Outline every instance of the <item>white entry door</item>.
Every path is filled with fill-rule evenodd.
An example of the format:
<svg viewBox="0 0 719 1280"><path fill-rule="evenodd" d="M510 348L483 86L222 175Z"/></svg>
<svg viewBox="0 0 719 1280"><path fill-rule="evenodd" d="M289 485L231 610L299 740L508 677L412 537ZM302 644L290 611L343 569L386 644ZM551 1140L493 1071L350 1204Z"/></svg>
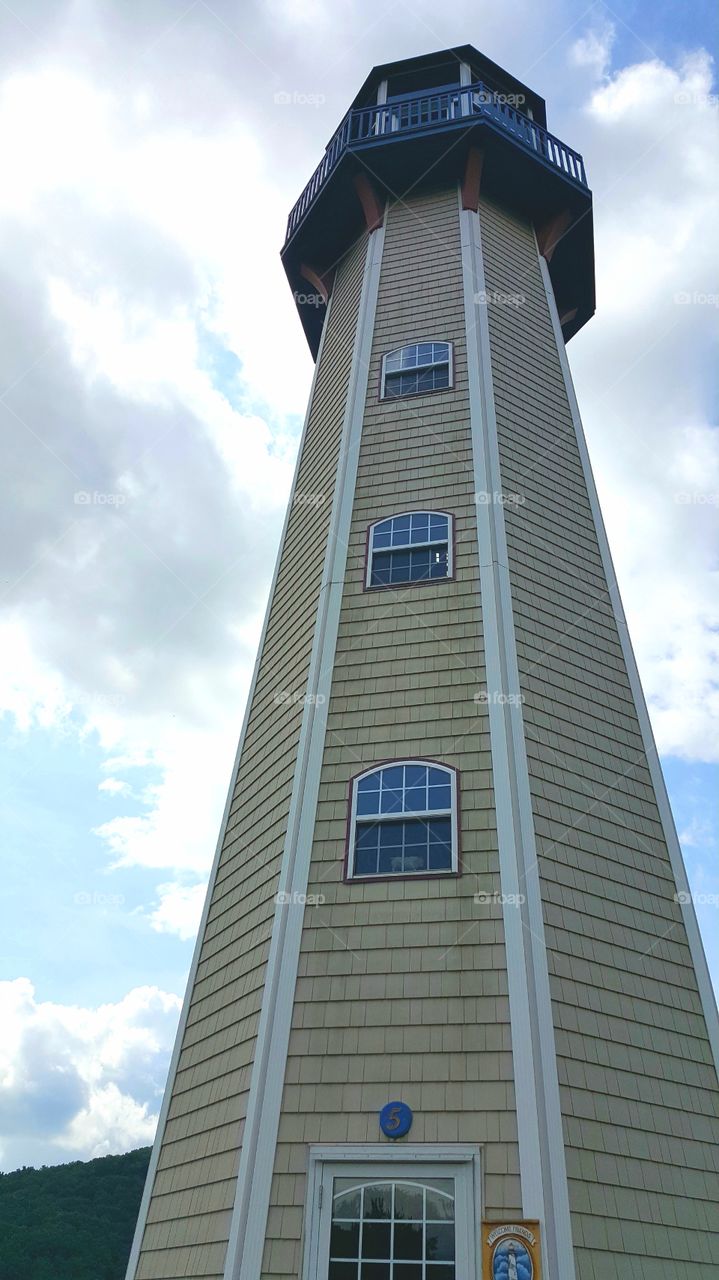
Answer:
<svg viewBox="0 0 719 1280"><path fill-rule="evenodd" d="M476 1167L475 1159L402 1160L403 1147L392 1148L392 1159L322 1159L308 1188L315 1201L309 1222L306 1280L477 1280L479 1243Z"/></svg>

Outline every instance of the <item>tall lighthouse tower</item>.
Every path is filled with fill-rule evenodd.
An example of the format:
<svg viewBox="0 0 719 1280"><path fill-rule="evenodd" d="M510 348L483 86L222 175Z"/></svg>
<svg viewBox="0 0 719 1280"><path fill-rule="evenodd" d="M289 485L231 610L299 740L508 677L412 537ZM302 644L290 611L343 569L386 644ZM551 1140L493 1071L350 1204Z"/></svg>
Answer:
<svg viewBox="0 0 719 1280"><path fill-rule="evenodd" d="M128 1273L129 1280L531 1280L680 1280L717 1273L719 1216L718 1022L684 871L615 581L564 347L594 311L592 204L581 157L547 131L544 101L469 45L373 69L290 215L283 259L316 367L287 521Z"/></svg>

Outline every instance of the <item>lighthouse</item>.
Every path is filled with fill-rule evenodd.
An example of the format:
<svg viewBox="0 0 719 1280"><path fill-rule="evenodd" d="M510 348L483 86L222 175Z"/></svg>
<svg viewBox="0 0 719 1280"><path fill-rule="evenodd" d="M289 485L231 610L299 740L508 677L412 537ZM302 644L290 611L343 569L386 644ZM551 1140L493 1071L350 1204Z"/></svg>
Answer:
<svg viewBox="0 0 719 1280"><path fill-rule="evenodd" d="M470 45L373 68L291 211L281 257L316 366L287 517L127 1275L136 1280L482 1280L481 1224L530 1222L543 1280L687 1280L719 1257L719 1028L704 955L610 556L569 368L566 345L595 311L592 198L582 157L548 130L544 99Z"/></svg>

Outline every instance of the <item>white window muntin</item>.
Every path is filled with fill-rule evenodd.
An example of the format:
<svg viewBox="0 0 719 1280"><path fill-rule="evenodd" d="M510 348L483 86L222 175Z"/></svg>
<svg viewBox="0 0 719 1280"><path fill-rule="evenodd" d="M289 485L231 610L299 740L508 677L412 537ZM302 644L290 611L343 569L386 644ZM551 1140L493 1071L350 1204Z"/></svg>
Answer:
<svg viewBox="0 0 719 1280"><path fill-rule="evenodd" d="M335 1178L355 1177L360 1181L415 1181L450 1178L454 1179L455 1193L456 1250L455 1273L457 1280L480 1280L479 1265L481 1210L480 1150L467 1144L379 1144L311 1146L307 1185L302 1280L327 1280L329 1267L329 1248L333 1209L333 1187Z"/></svg>
<svg viewBox="0 0 719 1280"><path fill-rule="evenodd" d="M452 514L444 511L423 509L396 513L376 521L370 526L368 547L365 586L369 587L372 581L373 561L375 551L384 552L405 551L447 545L447 573L442 577L412 580L408 580L408 585L416 585L417 581L439 582L453 577L454 571L454 526ZM411 541L412 521L419 517L428 517L430 530L432 518L436 521L440 518L446 522L446 533L436 537L430 536L424 541ZM374 534L390 521L394 522L409 517L410 524L406 541L396 541L394 528L389 545L376 547Z"/></svg>
<svg viewBox="0 0 719 1280"><path fill-rule="evenodd" d="M438 761L414 758L385 761L368 769L353 779L352 784L349 837L349 845L347 853L347 879L370 882L374 879L383 879L395 875L399 878L414 875L449 875L457 873L459 864L459 842L457 788L457 774L455 769ZM406 871L367 875L357 875L355 871L355 857L358 817L360 822L388 822L449 817L451 828L451 868L434 871L411 872ZM405 809L381 812L382 783L380 779L380 806L377 813L358 815L358 790L360 782L367 777L385 770L405 766L418 766L429 769L437 769L448 775L450 788L450 804L448 808L434 809L426 808L422 810Z"/></svg>
<svg viewBox="0 0 719 1280"><path fill-rule="evenodd" d="M408 374L425 371L445 365L448 369L448 378L447 387L453 387L453 345L450 341L428 340L420 340L388 352L383 356L380 394L382 399L386 398L386 379L388 374ZM410 391L407 395L418 394ZM445 387L434 390L448 389Z"/></svg>

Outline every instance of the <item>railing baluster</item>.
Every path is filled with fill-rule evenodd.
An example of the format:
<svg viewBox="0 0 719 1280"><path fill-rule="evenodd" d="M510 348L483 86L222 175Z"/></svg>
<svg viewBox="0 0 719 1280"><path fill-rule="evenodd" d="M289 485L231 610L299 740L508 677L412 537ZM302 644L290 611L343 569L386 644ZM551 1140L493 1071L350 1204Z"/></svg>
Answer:
<svg viewBox="0 0 719 1280"><path fill-rule="evenodd" d="M287 240L291 237L347 148L375 138L386 138L478 115L486 116L557 170L575 182L586 187L586 175L582 158L522 113L512 107L479 81L455 91L425 94L395 102L351 110L328 145L324 156L289 215L287 226Z"/></svg>

